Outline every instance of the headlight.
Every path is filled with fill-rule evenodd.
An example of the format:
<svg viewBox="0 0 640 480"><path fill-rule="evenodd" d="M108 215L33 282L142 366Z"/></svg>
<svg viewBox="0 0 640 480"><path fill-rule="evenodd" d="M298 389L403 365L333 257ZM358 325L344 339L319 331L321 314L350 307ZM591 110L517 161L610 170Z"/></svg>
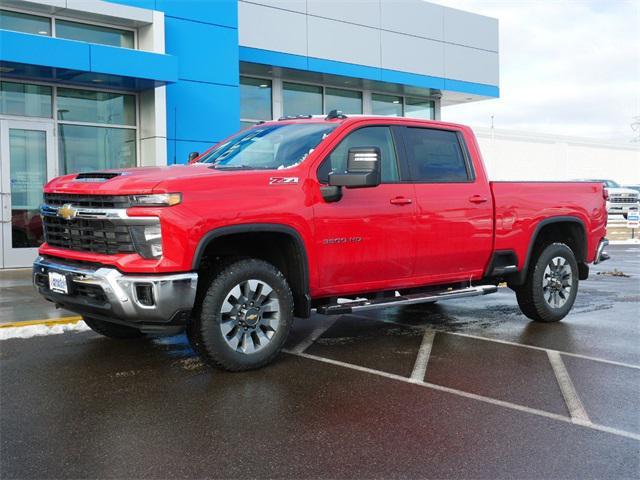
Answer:
<svg viewBox="0 0 640 480"><path fill-rule="evenodd" d="M163 255L161 228L159 222L158 224L130 226L131 232L136 250L143 258L159 258Z"/></svg>
<svg viewBox="0 0 640 480"><path fill-rule="evenodd" d="M182 198L180 193L169 193L165 194L134 195L131 196L131 206L172 206L181 203Z"/></svg>

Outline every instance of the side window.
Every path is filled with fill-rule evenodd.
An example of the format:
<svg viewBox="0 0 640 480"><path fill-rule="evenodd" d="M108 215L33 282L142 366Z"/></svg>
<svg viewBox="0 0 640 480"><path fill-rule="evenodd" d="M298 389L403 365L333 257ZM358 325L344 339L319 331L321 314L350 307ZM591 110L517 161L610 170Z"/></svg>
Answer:
<svg viewBox="0 0 640 480"><path fill-rule="evenodd" d="M365 127L357 130L351 133L345 138L341 142L323 162L318 170L318 178L321 183L327 183L329 172L346 172L348 149L356 147L378 147L381 152L381 177L382 183L394 183L399 181L399 175L397 158L393 138L389 127L379 126L374 127Z"/></svg>
<svg viewBox="0 0 640 480"><path fill-rule="evenodd" d="M409 127L405 129L406 146L410 164L411 178L413 182L435 183L440 182L467 182L472 179L472 175L462 150L458 136L455 132L431 129Z"/></svg>

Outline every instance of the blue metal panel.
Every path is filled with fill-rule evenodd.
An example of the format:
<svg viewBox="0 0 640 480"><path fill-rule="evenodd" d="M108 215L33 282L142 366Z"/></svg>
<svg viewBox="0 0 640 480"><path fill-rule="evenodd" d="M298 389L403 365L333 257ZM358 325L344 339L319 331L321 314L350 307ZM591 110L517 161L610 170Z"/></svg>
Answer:
<svg viewBox="0 0 640 480"><path fill-rule="evenodd" d="M165 23L166 46L167 52L177 57L179 62L179 78L204 82L232 85L239 85L238 33L236 29L224 28L217 26L168 17Z"/></svg>
<svg viewBox="0 0 640 480"><path fill-rule="evenodd" d="M205 23L224 26L237 29L238 21L238 15L237 0L215 0L211 1L193 0L156 0L156 10L164 11L166 16L175 17Z"/></svg>
<svg viewBox="0 0 640 480"><path fill-rule="evenodd" d="M404 85L435 89L448 90L491 97L499 97L499 90L497 86L417 74L348 63L290 54L241 46L239 50L239 57L240 61L283 67L349 77L380 81Z"/></svg>
<svg viewBox="0 0 640 480"><path fill-rule="evenodd" d="M157 80L163 82L176 82L178 75L177 58L167 55L108 46L91 44L90 49L91 66L90 70L94 72L136 78Z"/></svg>
<svg viewBox="0 0 640 480"><path fill-rule="evenodd" d="M239 57L240 61L278 66L288 68L303 70L308 70L308 57L297 55L260 49L241 46L239 48Z"/></svg>
<svg viewBox="0 0 640 480"><path fill-rule="evenodd" d="M381 80L385 82L396 83L404 85L409 85L423 88L440 89L445 89L445 79L438 77L417 74L386 69L381 69Z"/></svg>
<svg viewBox="0 0 640 480"><path fill-rule="evenodd" d="M49 67L54 67L86 71L90 71L90 57L89 44L81 42L9 31L0 30L0 61L12 62Z"/></svg>
<svg viewBox="0 0 640 480"><path fill-rule="evenodd" d="M235 86L227 86L182 80L178 83L167 86L167 138L186 141L207 142L211 143L219 140L238 130L240 114L239 109L239 88Z"/></svg>
<svg viewBox="0 0 640 480"><path fill-rule="evenodd" d="M179 140L178 141L172 139L167 141L167 160L168 164L175 164L173 163L182 164L187 163L189 153L194 152L202 153L218 142L199 142Z"/></svg>
<svg viewBox="0 0 640 480"><path fill-rule="evenodd" d="M449 79L445 79L445 90L454 91L491 97L499 97L499 87L497 86Z"/></svg>
<svg viewBox="0 0 640 480"><path fill-rule="evenodd" d="M354 64L330 60L326 60L317 58L309 57L308 60L308 70L318 72L345 76L370 80L381 80L381 69L379 68Z"/></svg>

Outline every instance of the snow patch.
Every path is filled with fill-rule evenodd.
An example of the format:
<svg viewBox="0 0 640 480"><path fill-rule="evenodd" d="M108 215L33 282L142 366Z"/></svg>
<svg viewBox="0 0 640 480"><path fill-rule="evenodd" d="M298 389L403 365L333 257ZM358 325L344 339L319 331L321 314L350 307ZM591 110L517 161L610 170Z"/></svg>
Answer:
<svg viewBox="0 0 640 480"><path fill-rule="evenodd" d="M0 340L19 338L25 339L39 336L43 336L66 333L69 332L82 332L90 330L90 329L83 320L76 323L66 324L58 324L49 326L45 325L33 325L17 327L0 328Z"/></svg>
<svg viewBox="0 0 640 480"><path fill-rule="evenodd" d="M640 239L636 238L637 239L619 240L610 240L609 243L611 245L640 245Z"/></svg>

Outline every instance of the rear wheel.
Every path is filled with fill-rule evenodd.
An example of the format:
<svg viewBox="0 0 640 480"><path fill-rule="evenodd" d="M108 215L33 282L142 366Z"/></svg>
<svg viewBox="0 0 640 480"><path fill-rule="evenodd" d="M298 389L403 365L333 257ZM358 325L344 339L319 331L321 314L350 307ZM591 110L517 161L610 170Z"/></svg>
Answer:
<svg viewBox="0 0 640 480"><path fill-rule="evenodd" d="M137 338L143 336L143 333L138 329L126 326L97 319L91 317L83 316L84 322L95 332L107 337L115 339L126 339Z"/></svg>
<svg viewBox="0 0 640 480"><path fill-rule="evenodd" d="M528 272L525 284L516 289L516 297L521 310L530 319L541 322L552 322L559 321L567 315L573 306L578 291L578 269L576 260L572 250L567 245L560 243L553 243L538 251L537 257Z"/></svg>
<svg viewBox="0 0 640 480"><path fill-rule="evenodd" d="M191 319L191 323L188 328L190 341L198 353L212 365L231 371L239 371L259 368L271 362L282 348L292 325L294 304L292 294L284 275L271 264L258 259L246 259L232 263L213 278L202 300L198 315Z"/></svg>

